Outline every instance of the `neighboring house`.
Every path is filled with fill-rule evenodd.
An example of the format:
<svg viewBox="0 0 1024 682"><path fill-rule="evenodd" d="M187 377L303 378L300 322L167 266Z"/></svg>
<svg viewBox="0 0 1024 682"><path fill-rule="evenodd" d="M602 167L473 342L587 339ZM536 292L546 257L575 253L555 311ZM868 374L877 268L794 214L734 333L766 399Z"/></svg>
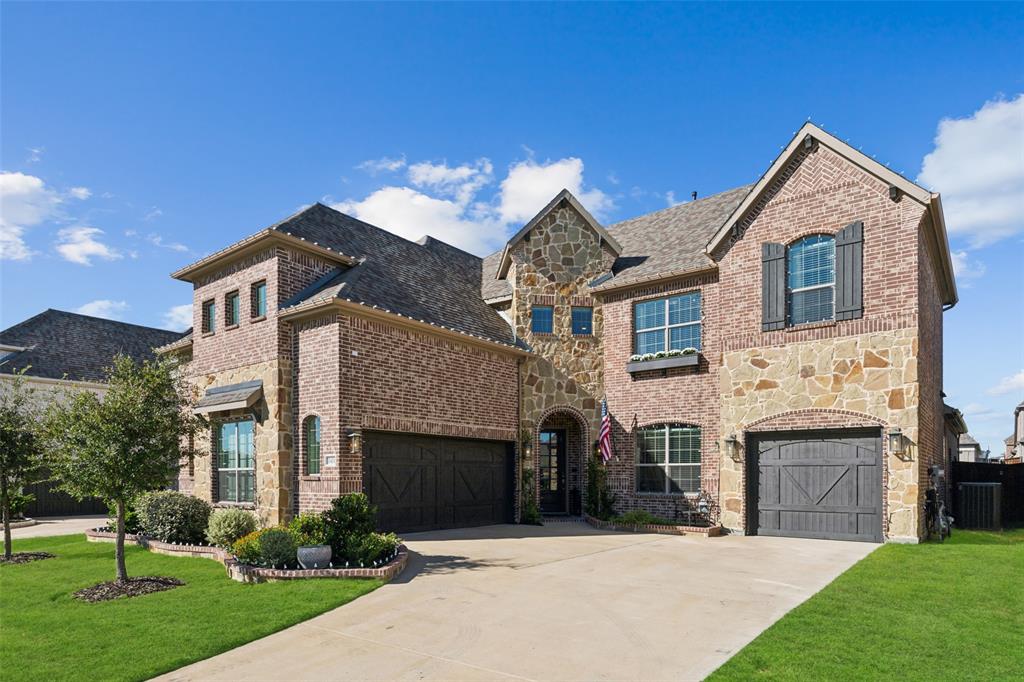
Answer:
<svg viewBox="0 0 1024 682"><path fill-rule="evenodd" d="M985 457L980 445L973 437L965 433L960 436L959 441L959 452L957 461L964 462L980 462L985 461Z"/></svg>
<svg viewBox="0 0 1024 682"><path fill-rule="evenodd" d="M951 497L954 481L954 473L952 464L959 461L959 439L969 431L962 413L959 409L944 404L944 425L943 448L944 456L942 464L944 474L942 478L943 494L947 508L952 509L953 502Z"/></svg>
<svg viewBox="0 0 1024 682"><path fill-rule="evenodd" d="M546 514L578 514L585 504L586 464L598 439L602 400L607 399L614 452L608 475L620 512L637 509L676 518L692 510L701 491L720 504L722 524L738 532L841 539L915 541L922 535L921 511L930 465L946 462L942 389L942 311L958 301L940 199L811 124L805 124L756 183L605 227L568 191L561 192L496 253L482 260L431 238L414 243L318 204L174 273L194 286L194 334L162 349L191 359L187 372L202 396L197 408L214 421L183 469L181 487L218 504L252 508L267 523L283 522L298 511L321 509L337 494L364 490L381 509L381 525L398 531L513 521L523 496L533 496ZM534 490L519 491L523 463L535 471Z"/></svg>
<svg viewBox="0 0 1024 682"><path fill-rule="evenodd" d="M117 354L122 353L138 360L154 357L153 348L164 345L181 337L179 333L50 309L0 332L0 390L14 373L24 370L28 385L34 389L38 398L45 401L66 388L91 390L101 395L105 392L105 371ZM45 516L104 513L106 508L96 501L79 502L64 493L51 490L52 484L42 483L26 489L37 497L25 512L30 516Z"/></svg>
<svg viewBox="0 0 1024 682"><path fill-rule="evenodd" d="M1014 431L1005 441L1005 445L1004 462L1008 464L1024 464L1024 400L1015 407L1013 415L1014 419Z"/></svg>

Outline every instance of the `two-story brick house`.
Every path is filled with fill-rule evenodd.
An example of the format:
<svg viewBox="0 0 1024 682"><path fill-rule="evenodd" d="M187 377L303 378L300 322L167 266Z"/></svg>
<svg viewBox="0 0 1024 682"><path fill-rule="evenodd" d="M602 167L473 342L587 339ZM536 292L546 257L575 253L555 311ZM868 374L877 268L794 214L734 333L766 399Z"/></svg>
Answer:
<svg viewBox="0 0 1024 682"><path fill-rule="evenodd" d="M940 199L810 124L806 124L756 183L606 227L564 190L497 253L481 259L430 238L413 243L318 204L175 273L194 287L195 332L163 350L183 355L213 427L182 471L181 487L219 503L251 507L269 524L324 505L337 494L365 490L381 508L383 526L404 530L512 521L523 495L533 495L545 513L579 514L585 492L586 458L593 455L604 400L611 416L614 457L607 467L619 510L644 509L668 517L689 509L700 491L718 501L724 526L739 532L831 538L914 541L919 537L927 465L942 460L942 310L957 301ZM534 491L520 491L521 468L534 469Z"/></svg>

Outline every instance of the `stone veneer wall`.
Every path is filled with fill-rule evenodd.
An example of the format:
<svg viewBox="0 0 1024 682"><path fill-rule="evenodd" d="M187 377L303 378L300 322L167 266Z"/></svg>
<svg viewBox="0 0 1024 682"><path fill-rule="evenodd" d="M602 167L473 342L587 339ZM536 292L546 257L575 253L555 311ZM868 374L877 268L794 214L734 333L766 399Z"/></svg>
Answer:
<svg viewBox="0 0 1024 682"><path fill-rule="evenodd" d="M600 302L589 294L589 283L610 269L615 257L596 231L566 201L551 210L511 251L512 263L508 276L514 285L510 313L517 336L525 340L536 355L525 360L522 377L520 423L523 432L534 434L532 467L536 468L539 451L537 433L546 417L558 410L579 422L580 440L588 439L574 449L579 453L589 453L600 421L600 399L603 394L602 351L603 318ZM531 329L531 309L533 305L553 306L554 321L553 334L534 334ZM593 308L593 335L572 335L571 310L575 306ZM585 493L582 461L568 466L578 472L567 479L567 485L577 485Z"/></svg>
<svg viewBox="0 0 1024 682"><path fill-rule="evenodd" d="M918 343L916 327L764 348L745 349L725 352L720 372L721 414L721 434L742 436L751 431L761 431L868 426L885 428L900 427L911 443L918 443ZM916 537L917 511L919 495L917 473L918 448L913 444L904 459L885 451L883 477L886 490L883 495L883 532L890 537ZM745 461L754 453L744 453L740 463L721 457L721 486L722 524L731 528L744 528L744 497Z"/></svg>

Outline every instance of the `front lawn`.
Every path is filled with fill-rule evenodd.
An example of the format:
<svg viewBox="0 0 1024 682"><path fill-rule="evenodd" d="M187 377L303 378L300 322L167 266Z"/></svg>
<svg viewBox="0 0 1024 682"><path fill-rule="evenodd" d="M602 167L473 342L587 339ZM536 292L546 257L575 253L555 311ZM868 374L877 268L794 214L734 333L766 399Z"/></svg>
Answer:
<svg viewBox="0 0 1024 682"><path fill-rule="evenodd" d="M1019 680L1024 663L1021 635L1024 631L1024 529L1000 533L957 531L945 544L885 545L869 555L812 598L786 615L710 676L712 681L761 679L780 680L856 680L867 679L932 680Z"/></svg>
<svg viewBox="0 0 1024 682"><path fill-rule="evenodd" d="M114 578L114 544L86 542L82 534L14 541L13 551L47 551L58 557L20 565L0 565L0 675L5 681L61 679L140 680L201 660L320 614L370 592L382 583L376 580L296 580L252 585L237 583L227 577L223 565L208 559L163 556L132 546L125 547L129 576L154 575L176 577L187 584L168 591L99 603L82 603L71 596L75 590Z"/></svg>

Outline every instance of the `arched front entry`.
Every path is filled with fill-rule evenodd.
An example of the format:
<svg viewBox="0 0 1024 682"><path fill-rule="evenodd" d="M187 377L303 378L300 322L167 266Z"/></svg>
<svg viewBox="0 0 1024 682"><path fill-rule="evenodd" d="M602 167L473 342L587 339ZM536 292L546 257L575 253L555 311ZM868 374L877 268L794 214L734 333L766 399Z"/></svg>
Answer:
<svg viewBox="0 0 1024 682"><path fill-rule="evenodd" d="M535 465L539 507L543 514L581 514L584 482L584 460L589 436L583 416L570 408L556 408L546 413L537 426L535 442Z"/></svg>

